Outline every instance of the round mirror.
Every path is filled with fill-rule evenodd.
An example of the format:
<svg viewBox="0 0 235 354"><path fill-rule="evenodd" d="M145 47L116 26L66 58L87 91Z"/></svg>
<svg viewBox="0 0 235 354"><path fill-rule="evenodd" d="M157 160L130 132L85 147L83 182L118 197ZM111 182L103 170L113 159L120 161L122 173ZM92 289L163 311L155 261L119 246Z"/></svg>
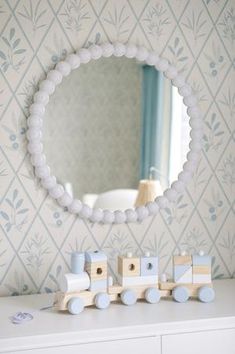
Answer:
<svg viewBox="0 0 235 354"><path fill-rule="evenodd" d="M139 49L133 46L107 44L102 46L94 46L89 49L83 49L76 55L70 55L65 62L57 64L56 69L50 72L47 79L40 86L40 90L35 96L35 103L31 106L29 122L29 150L32 155L31 159L44 186L49 189L51 195L60 201L62 205L75 206L75 210L83 211L83 216L92 216L92 208L101 219L92 221L103 221L104 209L109 220L116 221L113 214L119 215L121 221L128 221L126 209L133 218L140 220L141 216L135 215L134 208L142 212L142 218L158 209L154 202L156 198L166 202L166 198L162 197L165 190L169 190L172 199L180 190L169 189L172 182L176 180L186 161L189 150L190 132L186 103L189 107L188 111L197 121L196 143L199 139L201 131L199 110L190 88L176 71L165 59L161 59L154 53L150 53L144 48ZM45 164L42 152L31 148L42 138L36 134L41 128L41 117L43 113L43 137L44 151L50 170ZM187 162L183 180L189 179L198 157L199 142L191 162ZM147 203L153 210L143 208ZM69 75L71 68L76 68L81 66ZM49 98L55 87L60 82L53 95ZM50 173L57 177L57 185L54 177L50 177ZM175 80L174 87L168 78ZM47 104L45 115L43 105ZM175 86L180 86L180 94Z"/></svg>

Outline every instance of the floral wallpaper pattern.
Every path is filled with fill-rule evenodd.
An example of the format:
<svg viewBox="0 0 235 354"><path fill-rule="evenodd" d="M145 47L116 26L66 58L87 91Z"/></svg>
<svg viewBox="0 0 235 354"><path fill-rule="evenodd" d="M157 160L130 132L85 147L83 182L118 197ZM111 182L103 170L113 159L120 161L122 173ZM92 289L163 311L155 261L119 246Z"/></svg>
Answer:
<svg viewBox="0 0 235 354"><path fill-rule="evenodd" d="M235 0L99 0L0 0L0 7L0 286L0 296L54 291L58 289L58 276L68 268L71 250L104 249L110 258L110 272L115 275L116 267L115 259L118 252L131 251L139 253L146 250L159 254L161 271L171 272L171 255L183 247L190 251L196 251L202 248L213 256L213 277L235 277L235 204L234 200L235 184L234 126L235 112ZM129 41L155 50L175 64L192 86L204 114L204 145L199 165L189 185L185 195L155 217L149 218L141 224L117 225L95 225L76 218L57 206L46 194L35 177L26 152L26 119L33 92L49 68L79 47L108 40Z"/></svg>

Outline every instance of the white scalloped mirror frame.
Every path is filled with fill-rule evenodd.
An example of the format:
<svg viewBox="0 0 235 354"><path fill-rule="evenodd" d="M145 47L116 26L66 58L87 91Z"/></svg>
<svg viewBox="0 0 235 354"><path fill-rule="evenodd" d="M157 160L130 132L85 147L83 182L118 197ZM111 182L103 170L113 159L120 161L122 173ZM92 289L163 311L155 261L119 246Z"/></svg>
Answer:
<svg viewBox="0 0 235 354"><path fill-rule="evenodd" d="M139 47L130 43L125 44L119 43L105 43L100 45L93 45L88 48L81 48L76 53L68 55L66 59L56 64L55 69L48 72L47 78L40 83L38 92L35 93L33 103L30 107L30 115L27 120L28 129L27 133L28 143L28 150L31 156L30 160L35 169L35 174L41 181L42 186L48 191L50 196L56 200L61 207L66 207L68 211L92 222L121 224L127 222L140 222L149 216L157 214L160 208L166 208L169 203L175 201L178 196L184 192L186 184L189 182L196 167L199 159L201 148L201 141L203 133L202 128L202 115L198 106L197 98L193 95L192 88L178 72L176 68L169 63L166 59L160 57L156 52L150 51L144 47ZM50 175L50 169L46 162L46 157L43 153L42 134L43 117L45 112L45 107L49 101L49 96L53 94L57 85L61 83L63 78L69 75L71 71L78 68L82 64L86 64L91 60L97 60L102 57L107 58L113 55L117 57L125 56L128 58L134 58L151 66L155 66L157 70L163 72L164 76L172 81L172 85L177 87L180 95L183 96L183 101L187 108L191 130L190 134L191 140L189 145L190 149L182 171L178 176L178 180L172 183L170 188L165 190L163 196L157 197L155 201L147 203L146 205L124 211L117 210L113 212L109 210L93 209L83 203L79 200L71 198L62 185L58 184L55 176Z"/></svg>

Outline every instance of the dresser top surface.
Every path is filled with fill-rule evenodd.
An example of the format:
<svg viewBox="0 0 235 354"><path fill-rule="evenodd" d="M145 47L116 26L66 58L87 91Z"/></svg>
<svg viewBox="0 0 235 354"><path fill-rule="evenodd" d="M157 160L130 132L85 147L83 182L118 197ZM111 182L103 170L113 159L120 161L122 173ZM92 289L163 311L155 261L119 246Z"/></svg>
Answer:
<svg viewBox="0 0 235 354"><path fill-rule="evenodd" d="M165 334L189 331L223 328L235 328L235 280L219 280L214 282L214 286L216 293L216 298L213 303L203 304L196 300L190 300L186 303L180 304L175 302L171 299L163 299L157 304L151 305L144 302L139 302L135 305L129 307L115 303L110 305L109 309L101 311L95 308L86 308L80 315L74 316L67 313L58 312L54 309L40 311L41 307L51 306L55 297L51 294L30 295L15 297L6 297L0 298L0 350L14 341L20 345L20 342L25 343L29 340L50 341L53 337L53 341L72 340L76 338L76 342L85 342L95 338L110 339L119 336L149 336L159 334ZM19 311L28 312L34 316L34 320L18 325L12 324L9 317Z"/></svg>

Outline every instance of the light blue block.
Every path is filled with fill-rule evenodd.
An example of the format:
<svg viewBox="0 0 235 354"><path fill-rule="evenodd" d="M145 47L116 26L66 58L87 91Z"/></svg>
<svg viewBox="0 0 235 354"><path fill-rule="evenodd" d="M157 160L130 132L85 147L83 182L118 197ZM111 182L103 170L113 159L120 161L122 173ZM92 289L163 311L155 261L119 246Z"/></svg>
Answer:
<svg viewBox="0 0 235 354"><path fill-rule="evenodd" d="M140 274L141 276L158 275L158 257L141 257L140 260Z"/></svg>
<svg viewBox="0 0 235 354"><path fill-rule="evenodd" d="M201 302L208 303L213 301L215 297L215 292L213 288L206 286L204 286L200 288L198 292L198 297Z"/></svg>
<svg viewBox="0 0 235 354"><path fill-rule="evenodd" d="M173 273L174 281L178 281L180 277L181 278L191 267L191 265L174 265L173 268Z"/></svg>
<svg viewBox="0 0 235 354"><path fill-rule="evenodd" d="M85 260L85 254L82 252L73 252L71 256L71 273L76 274L80 274L84 272Z"/></svg>
<svg viewBox="0 0 235 354"><path fill-rule="evenodd" d="M124 290L121 294L121 299L122 303L128 306L130 306L135 304L137 300L137 296L134 290L130 289L126 289L128 290Z"/></svg>
<svg viewBox="0 0 235 354"><path fill-rule="evenodd" d="M173 295L174 300L180 303L184 303L188 300L189 296L189 291L186 287L180 286L178 286L174 288L172 292L172 297Z"/></svg>
<svg viewBox="0 0 235 354"><path fill-rule="evenodd" d="M107 257L104 252L100 251L96 251L94 252L85 252L85 258L86 262L90 263L97 262L102 262L107 261Z"/></svg>
<svg viewBox="0 0 235 354"><path fill-rule="evenodd" d="M193 266L211 266L211 256L207 255L199 256L201 255L194 255L192 256Z"/></svg>
<svg viewBox="0 0 235 354"><path fill-rule="evenodd" d="M83 299L74 297L75 298L71 298L68 303L68 310L71 314L76 315L82 312L84 308L84 303Z"/></svg>
<svg viewBox="0 0 235 354"><path fill-rule="evenodd" d="M154 288L152 287L153 288L148 288L145 292L145 298L147 302L152 304L157 303L160 301L160 297L161 297L159 289Z"/></svg>
<svg viewBox="0 0 235 354"><path fill-rule="evenodd" d="M109 295L106 293L98 293L95 298L95 304L98 309L105 309L109 307L110 301Z"/></svg>
<svg viewBox="0 0 235 354"><path fill-rule="evenodd" d="M101 280L95 280L91 281L89 289L91 291L107 290L107 279L103 279Z"/></svg>

